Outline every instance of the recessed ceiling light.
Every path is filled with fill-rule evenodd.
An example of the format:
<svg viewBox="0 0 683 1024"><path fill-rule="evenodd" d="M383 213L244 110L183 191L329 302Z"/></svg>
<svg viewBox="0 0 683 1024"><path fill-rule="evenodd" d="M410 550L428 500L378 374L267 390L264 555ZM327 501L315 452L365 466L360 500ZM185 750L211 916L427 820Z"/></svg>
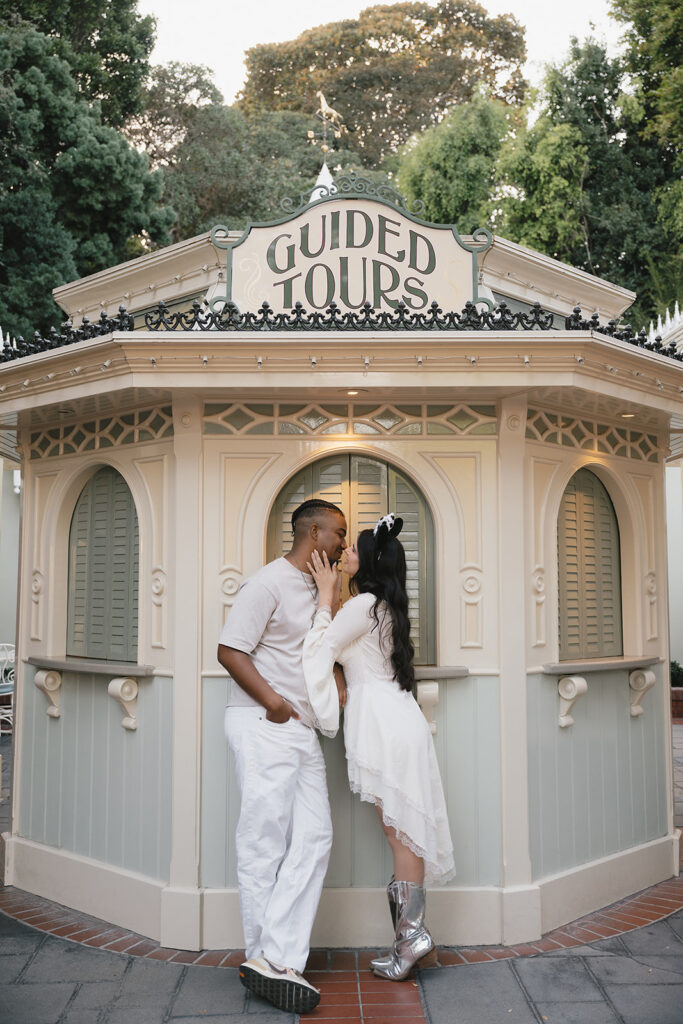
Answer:
<svg viewBox="0 0 683 1024"><path fill-rule="evenodd" d="M634 418L636 414L632 413L622 413L620 418Z"/></svg>
<svg viewBox="0 0 683 1024"><path fill-rule="evenodd" d="M356 390L349 390L346 392L348 396L355 396L359 394L360 393Z"/></svg>

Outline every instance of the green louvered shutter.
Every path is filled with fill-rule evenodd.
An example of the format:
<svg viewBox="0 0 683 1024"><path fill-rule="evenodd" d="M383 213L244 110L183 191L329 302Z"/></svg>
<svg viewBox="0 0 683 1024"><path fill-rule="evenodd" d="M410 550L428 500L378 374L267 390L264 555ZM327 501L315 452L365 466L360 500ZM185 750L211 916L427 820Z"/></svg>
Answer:
<svg viewBox="0 0 683 1024"><path fill-rule="evenodd" d="M69 579L67 621L67 655L110 661L135 662L137 658L138 585L139 581L139 541L137 516L132 495L122 476L113 469L105 468L97 472L86 485L79 498L72 519L69 543Z"/></svg>
<svg viewBox="0 0 683 1024"><path fill-rule="evenodd" d="M364 456L342 455L321 460L306 467L287 482L273 506L268 529L267 557L269 561L290 549L292 536L290 521L293 510L302 502L314 497L323 498L339 506L346 515L350 539L354 540L360 530L373 527L379 518L391 510L405 518L401 539L406 551L407 565L407 586L410 605L411 633L416 649L416 664L433 664L435 660L435 638L433 604L433 527L430 513L417 489L401 474L381 461Z"/></svg>
<svg viewBox="0 0 683 1024"><path fill-rule="evenodd" d="M601 481L589 470L580 470L571 479L564 493L558 519L559 616L560 660L569 661L584 658L619 656L623 651L621 614L620 549L618 523L611 500Z"/></svg>

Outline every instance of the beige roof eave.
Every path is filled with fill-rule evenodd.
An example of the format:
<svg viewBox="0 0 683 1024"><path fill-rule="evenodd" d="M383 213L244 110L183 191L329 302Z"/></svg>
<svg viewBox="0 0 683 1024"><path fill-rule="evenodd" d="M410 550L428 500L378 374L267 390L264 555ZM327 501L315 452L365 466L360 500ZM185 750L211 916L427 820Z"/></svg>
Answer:
<svg viewBox="0 0 683 1024"><path fill-rule="evenodd" d="M602 321L617 319L636 299L635 293L567 264L494 234L492 246L479 257L481 283L492 291L528 303L539 302L544 308L567 315L578 303L587 317L597 311Z"/></svg>
<svg viewBox="0 0 683 1024"><path fill-rule="evenodd" d="M58 287L53 290L55 300L70 318L80 320L85 315L91 320L98 318L102 310L113 316L121 304L132 313L154 305L162 300L168 302L186 295L204 293L219 281L219 274L224 274L225 254L212 243L208 232L194 237Z"/></svg>

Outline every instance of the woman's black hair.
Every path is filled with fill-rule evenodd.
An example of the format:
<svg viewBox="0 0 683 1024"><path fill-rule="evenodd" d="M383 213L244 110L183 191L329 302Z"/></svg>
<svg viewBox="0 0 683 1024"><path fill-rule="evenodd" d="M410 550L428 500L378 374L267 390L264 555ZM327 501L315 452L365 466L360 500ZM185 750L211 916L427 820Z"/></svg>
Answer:
<svg viewBox="0 0 683 1024"><path fill-rule="evenodd" d="M391 615L393 647L391 661L395 677L401 688L408 691L412 690L415 684L413 661L414 646L410 638L410 621L408 615L408 599L406 589L406 562L403 546L395 535L378 539L370 528L360 532L357 541L359 568L349 583L352 593L372 593L376 599L372 610L376 622L379 627L378 609L381 602L385 603Z"/></svg>

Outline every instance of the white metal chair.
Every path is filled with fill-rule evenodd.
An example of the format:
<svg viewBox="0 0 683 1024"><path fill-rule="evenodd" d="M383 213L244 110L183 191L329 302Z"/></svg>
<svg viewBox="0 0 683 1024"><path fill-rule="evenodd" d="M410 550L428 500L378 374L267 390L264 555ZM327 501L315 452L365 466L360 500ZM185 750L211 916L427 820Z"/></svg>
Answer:
<svg viewBox="0 0 683 1024"><path fill-rule="evenodd" d="M15 667L15 645L7 643L0 643L0 735L12 733L13 724Z"/></svg>

